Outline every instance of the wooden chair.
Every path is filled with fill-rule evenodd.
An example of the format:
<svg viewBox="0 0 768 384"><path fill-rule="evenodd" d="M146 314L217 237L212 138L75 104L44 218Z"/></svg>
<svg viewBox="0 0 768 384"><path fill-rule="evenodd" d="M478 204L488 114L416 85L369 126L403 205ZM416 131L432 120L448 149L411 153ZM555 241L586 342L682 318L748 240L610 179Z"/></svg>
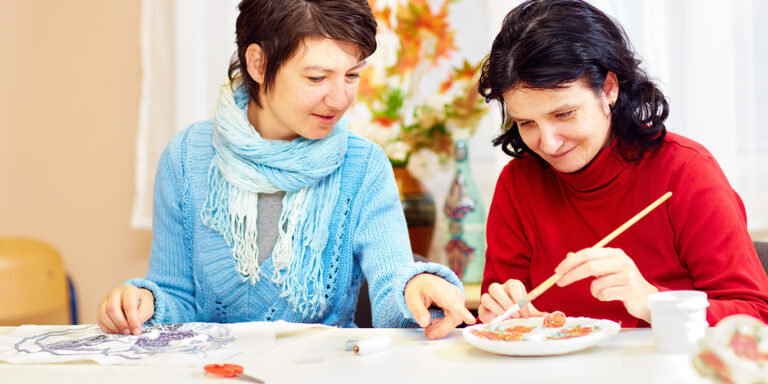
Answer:
<svg viewBox="0 0 768 384"><path fill-rule="evenodd" d="M0 238L0 325L43 324L77 324L77 316L74 289L66 273L60 254L52 246L40 241L22 238Z"/></svg>
<svg viewBox="0 0 768 384"><path fill-rule="evenodd" d="M767 275L768 273L768 242L762 241L753 241L753 242L762 265Z"/></svg>

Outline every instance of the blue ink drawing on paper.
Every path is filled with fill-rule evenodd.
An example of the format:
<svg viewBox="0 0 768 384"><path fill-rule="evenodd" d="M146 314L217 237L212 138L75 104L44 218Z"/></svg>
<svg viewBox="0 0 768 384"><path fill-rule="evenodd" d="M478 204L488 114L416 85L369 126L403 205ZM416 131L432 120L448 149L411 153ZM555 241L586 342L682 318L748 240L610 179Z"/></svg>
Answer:
<svg viewBox="0 0 768 384"><path fill-rule="evenodd" d="M17 352L24 353L36 353L45 352L58 356L102 356L119 357L134 360L161 353L180 353L206 356L207 352L218 350L235 340L227 326L222 324L208 323L185 323L156 325L145 328L141 336L105 334L95 325L84 328L51 331L24 338L15 345Z"/></svg>

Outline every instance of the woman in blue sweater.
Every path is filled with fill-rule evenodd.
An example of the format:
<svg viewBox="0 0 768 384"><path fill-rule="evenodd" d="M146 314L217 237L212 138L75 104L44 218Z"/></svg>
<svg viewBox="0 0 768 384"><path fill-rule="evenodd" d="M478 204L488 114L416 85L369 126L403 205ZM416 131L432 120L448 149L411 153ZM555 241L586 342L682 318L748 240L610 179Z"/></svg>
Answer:
<svg viewBox="0 0 768 384"><path fill-rule="evenodd" d="M434 263L413 263L407 230L390 162L378 146L347 131L343 114L353 102L364 61L376 48L375 35L376 23L366 0L243 0L236 26L238 52L229 69L229 82L221 88L213 121L200 122L176 134L162 155L155 179L153 237L149 269L145 279L134 279L112 290L98 306L98 324L107 332L140 335L142 323L275 321L309 322L352 327L359 288L364 277L369 283L374 327L424 327L428 338L441 338L462 322L474 323L475 319L466 308L460 282L448 268ZM433 317L428 309L432 304L443 308L444 318Z"/></svg>

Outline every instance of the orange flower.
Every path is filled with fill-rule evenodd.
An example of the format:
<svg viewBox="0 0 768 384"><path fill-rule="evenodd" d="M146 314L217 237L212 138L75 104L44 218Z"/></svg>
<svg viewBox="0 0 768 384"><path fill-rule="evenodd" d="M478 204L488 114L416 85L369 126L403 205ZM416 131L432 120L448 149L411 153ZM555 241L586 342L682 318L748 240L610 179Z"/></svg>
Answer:
<svg viewBox="0 0 768 384"><path fill-rule="evenodd" d="M394 119L384 116L378 116L372 118L372 121L382 126L387 128L391 128L397 121L398 120Z"/></svg>
<svg viewBox="0 0 768 384"><path fill-rule="evenodd" d="M400 37L401 50L398 63L395 70L400 73L413 70L420 60L426 60L435 66L441 59L450 57L450 53L456 50L454 39L454 33L448 21L449 6L452 0L444 1L437 13L433 13L428 0L413 0L405 4L398 4L396 14L397 24L394 29L395 33ZM427 44L434 44L434 51L430 50Z"/></svg>
<svg viewBox="0 0 768 384"><path fill-rule="evenodd" d="M368 0L370 6L372 11L375 18L379 23L383 22L388 29L392 29L392 24L391 20L392 10L389 6L384 6L381 10L377 5L377 0Z"/></svg>
<svg viewBox="0 0 768 384"><path fill-rule="evenodd" d="M379 92L379 87L373 84L372 80L374 68L370 66L361 71L360 78L358 85L358 91L357 96L361 101L368 102L374 100L378 98Z"/></svg>
<svg viewBox="0 0 768 384"><path fill-rule="evenodd" d="M462 136L473 131L486 109L476 90L479 65L473 65L465 60L459 67L452 69L436 91L419 89L423 86L422 78L431 68L439 66L457 50L454 39L454 32L448 20L450 5L458 0L442 0L441 5L435 6L436 0L399 0L386 4L380 0L368 0L378 23L378 36L379 50L369 60L369 66L362 71L358 89L358 98L362 105L363 121L374 124L358 124L354 130L380 144L393 162L407 163L411 155L422 150L432 151L443 163L452 157L454 132L458 128L462 130Z"/></svg>

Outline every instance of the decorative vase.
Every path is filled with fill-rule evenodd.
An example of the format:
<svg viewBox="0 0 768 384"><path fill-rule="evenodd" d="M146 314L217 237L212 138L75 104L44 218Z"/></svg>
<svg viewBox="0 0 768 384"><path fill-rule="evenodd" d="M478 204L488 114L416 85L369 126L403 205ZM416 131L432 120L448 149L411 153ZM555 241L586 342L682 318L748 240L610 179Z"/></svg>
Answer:
<svg viewBox="0 0 768 384"><path fill-rule="evenodd" d="M422 183L404 166L394 166L393 168L396 182L399 190L400 198L408 228L412 251L420 256L427 257L434 231L435 221L435 206L434 201L431 195Z"/></svg>
<svg viewBox="0 0 768 384"><path fill-rule="evenodd" d="M468 157L468 143L466 139L455 141L455 152L456 169L444 207L444 212L448 221L449 240L445 247L447 259L450 267L464 283L469 284L481 283L483 275L485 260L486 240L485 233L486 219L484 207L470 168Z"/></svg>

